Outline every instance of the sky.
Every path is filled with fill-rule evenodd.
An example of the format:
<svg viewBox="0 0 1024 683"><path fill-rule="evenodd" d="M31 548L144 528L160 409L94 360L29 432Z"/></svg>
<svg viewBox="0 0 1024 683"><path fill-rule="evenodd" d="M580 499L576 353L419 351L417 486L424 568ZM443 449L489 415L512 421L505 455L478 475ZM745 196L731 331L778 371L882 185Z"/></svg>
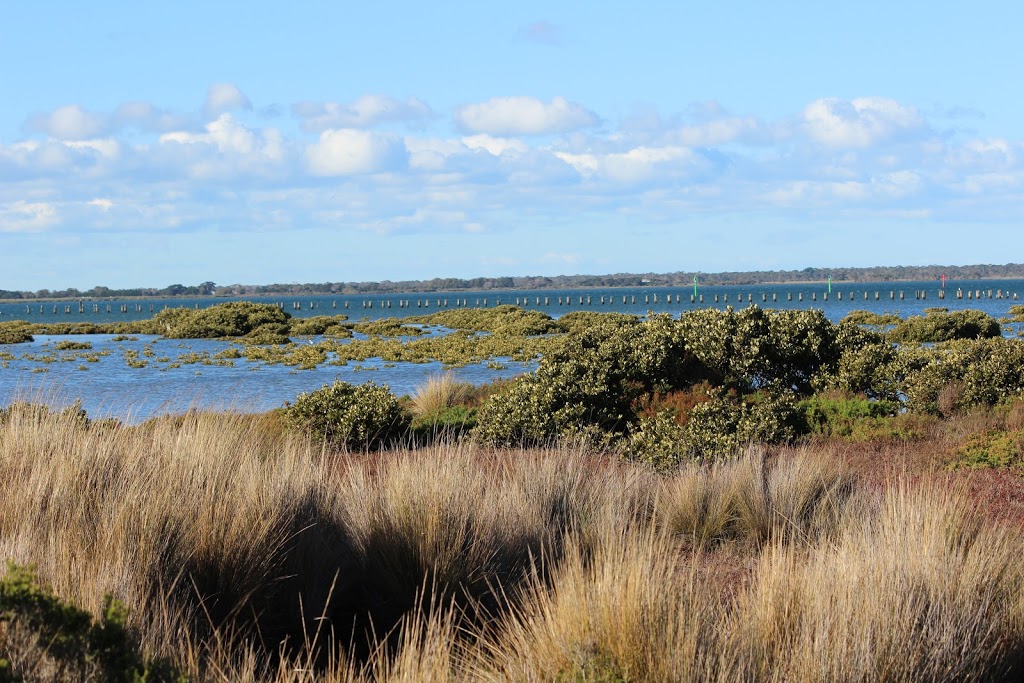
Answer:
<svg viewBox="0 0 1024 683"><path fill-rule="evenodd" d="M175 283L260 284L634 272L778 270L820 267L1021 262L1024 197L1023 3L980 0L833 3L817 1L622 2L363 2L192 2L0 0L0 290L162 287Z"/></svg>

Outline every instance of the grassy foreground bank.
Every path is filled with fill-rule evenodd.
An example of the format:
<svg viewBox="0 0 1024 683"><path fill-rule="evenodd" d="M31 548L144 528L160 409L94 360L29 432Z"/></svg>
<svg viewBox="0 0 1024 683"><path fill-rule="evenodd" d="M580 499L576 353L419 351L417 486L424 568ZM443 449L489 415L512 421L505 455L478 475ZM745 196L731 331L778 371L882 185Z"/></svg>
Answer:
<svg viewBox="0 0 1024 683"><path fill-rule="evenodd" d="M346 681L651 681L1018 680L1024 650L1024 538L1013 514L1000 514L974 476L943 471L955 443L1021 416L1020 411L976 413L945 421L917 441L849 442L831 438L759 451L713 465L686 465L667 474L578 448L493 449L466 441L364 455L336 452L280 427L277 415L190 414L129 427L84 421L79 414L19 405L0 424L0 557L34 567L39 582L61 599L99 617L109 594L125 605L127 633L145 661L162 658L189 680ZM0 610L0 660L27 680L99 678L95 656L64 659L21 612Z"/></svg>

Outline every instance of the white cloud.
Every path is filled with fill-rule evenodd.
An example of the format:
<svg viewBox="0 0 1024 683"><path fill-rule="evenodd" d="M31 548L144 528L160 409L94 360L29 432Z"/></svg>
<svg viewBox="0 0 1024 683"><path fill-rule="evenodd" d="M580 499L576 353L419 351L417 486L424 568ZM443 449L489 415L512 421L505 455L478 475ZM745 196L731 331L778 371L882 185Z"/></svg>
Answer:
<svg viewBox="0 0 1024 683"><path fill-rule="evenodd" d="M203 108L203 112L207 118L214 118L226 112L238 110L252 110L252 104L244 94L234 84L224 83L217 83L209 87Z"/></svg>
<svg viewBox="0 0 1024 683"><path fill-rule="evenodd" d="M10 204L0 206L0 232L38 232L54 225L59 222L56 209L52 204L43 202L35 202L17 201Z"/></svg>
<svg viewBox="0 0 1024 683"><path fill-rule="evenodd" d="M111 138L105 138L103 139L97 139L73 141L69 141L64 143L68 148L79 150L90 150L103 157L111 159L115 159L120 155L122 147L118 140Z"/></svg>
<svg viewBox="0 0 1024 683"><path fill-rule="evenodd" d="M100 135L106 131L107 123L104 116L88 111L78 105L68 105L59 108L48 114L32 116L25 125L30 131L40 132L57 139L66 140L79 140Z"/></svg>
<svg viewBox="0 0 1024 683"><path fill-rule="evenodd" d="M806 107L803 113L804 125L811 138L829 147L865 148L886 141L903 133L919 131L925 128L924 121L916 109L887 98L875 97L865 97L848 101L835 98L818 99Z"/></svg>
<svg viewBox="0 0 1024 683"><path fill-rule="evenodd" d="M89 205L98 208L105 212L110 210L115 204L109 199L105 198L95 198L86 203Z"/></svg>
<svg viewBox="0 0 1024 683"><path fill-rule="evenodd" d="M563 133L595 125L598 121L597 115L578 104L556 96L549 104L529 96L491 98L486 102L468 105L458 109L455 114L455 120L460 129L467 133L483 133L493 135L539 135Z"/></svg>
<svg viewBox="0 0 1024 683"><path fill-rule="evenodd" d="M307 168L311 174L318 176L336 176L372 173L398 169L408 164L408 152L401 138L393 134L347 129L323 131L318 142L309 146L306 151Z"/></svg>
<svg viewBox="0 0 1024 683"><path fill-rule="evenodd" d="M500 156L506 153L521 154L525 153L531 148L519 139L499 138L484 134L479 135L466 136L461 139L462 143L468 148L474 150L482 149L494 156Z"/></svg>
<svg viewBox="0 0 1024 683"><path fill-rule="evenodd" d="M750 138L757 135L761 130L761 123L754 117L727 117L696 125L684 126L675 131L675 138L682 144L689 147L711 147L723 145Z"/></svg>
<svg viewBox="0 0 1024 683"><path fill-rule="evenodd" d="M555 156L576 169L582 176L603 178L626 183L635 183L650 179L661 174L668 167L692 168L699 163L700 159L691 149L678 146L668 147L637 147L621 153L595 154L575 154L556 152Z"/></svg>
<svg viewBox="0 0 1024 683"><path fill-rule="evenodd" d="M353 128L364 128L387 122L410 122L427 120L433 116L431 108L423 101L414 97L407 98L404 102L390 97L379 95L364 95L351 104L331 102L304 102L293 105L292 112L301 119L303 129L310 132L320 132L330 129Z"/></svg>

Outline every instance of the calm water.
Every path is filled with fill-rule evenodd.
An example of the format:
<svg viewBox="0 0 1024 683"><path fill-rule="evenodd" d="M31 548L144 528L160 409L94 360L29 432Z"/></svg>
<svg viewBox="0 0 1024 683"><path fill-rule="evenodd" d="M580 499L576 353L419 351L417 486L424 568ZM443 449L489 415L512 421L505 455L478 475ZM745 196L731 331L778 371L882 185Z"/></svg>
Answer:
<svg viewBox="0 0 1024 683"><path fill-rule="evenodd" d="M184 354L209 352L210 356L237 344L210 340L167 340L139 335L137 341L112 342L112 335L39 336L31 343L0 347L0 351L16 356L0 368L0 406L18 398L62 405L80 398L91 417L116 417L133 422L158 414L182 412L190 407L258 411L278 407L297 395L338 379L355 383L371 380L388 384L396 394L410 394L429 377L442 371L441 364L386 364L378 360L339 366L325 364L311 371L235 358L231 367L195 364L167 367ZM352 320L423 314L458 307L477 307L516 304L543 311L554 317L579 309L642 315L649 311L676 314L704 307L747 306L748 302L771 308L820 308L835 322L856 308L905 316L921 314L926 307L943 306L951 310L978 309L997 317L1006 315L1011 305L1024 303L1023 280L947 281L943 300L938 282L834 284L826 301L827 284L762 285L697 288L704 300L691 303L693 288L639 288L466 292L444 294L293 297L258 297L245 300L280 304L294 316L347 314ZM188 299L85 301L72 301L41 304L0 303L0 320L109 322L146 319L165 306L208 307L231 299L209 297ZM456 378L478 384L532 370L535 365L502 361L503 368L493 369L481 364L452 370ZM91 363L83 355L89 352L54 351L53 345L64 339L92 342L92 352L110 352ZM148 345L153 354L147 368L131 368L125 361L125 352L143 355ZM48 363L20 358L26 354L56 358ZM981 292L982 298L967 298L967 292ZM964 299L955 298L957 289L963 290Z"/></svg>

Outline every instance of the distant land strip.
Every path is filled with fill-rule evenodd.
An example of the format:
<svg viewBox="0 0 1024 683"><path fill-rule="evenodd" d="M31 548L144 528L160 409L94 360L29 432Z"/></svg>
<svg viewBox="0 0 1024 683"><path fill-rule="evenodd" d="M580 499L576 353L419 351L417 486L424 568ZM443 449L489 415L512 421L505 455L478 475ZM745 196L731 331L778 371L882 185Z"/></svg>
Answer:
<svg viewBox="0 0 1024 683"><path fill-rule="evenodd" d="M191 286L173 284L163 288L143 288L113 289L101 285L83 291L73 288L62 290L16 291L0 289L0 300L155 297L220 296L228 297L272 295L378 294L461 291L562 289L612 287L681 287L693 285L695 276L702 285L737 285L824 282L831 276L832 282L878 282L923 281L945 277L950 280L1005 279L1024 278L1024 264L1011 263L1003 265L984 264L955 266L951 265L816 268L810 267L798 270L760 271L710 273L687 271L668 273L624 273L600 275L518 276L462 278L436 278L428 280L249 285L240 284L220 285L210 281Z"/></svg>

